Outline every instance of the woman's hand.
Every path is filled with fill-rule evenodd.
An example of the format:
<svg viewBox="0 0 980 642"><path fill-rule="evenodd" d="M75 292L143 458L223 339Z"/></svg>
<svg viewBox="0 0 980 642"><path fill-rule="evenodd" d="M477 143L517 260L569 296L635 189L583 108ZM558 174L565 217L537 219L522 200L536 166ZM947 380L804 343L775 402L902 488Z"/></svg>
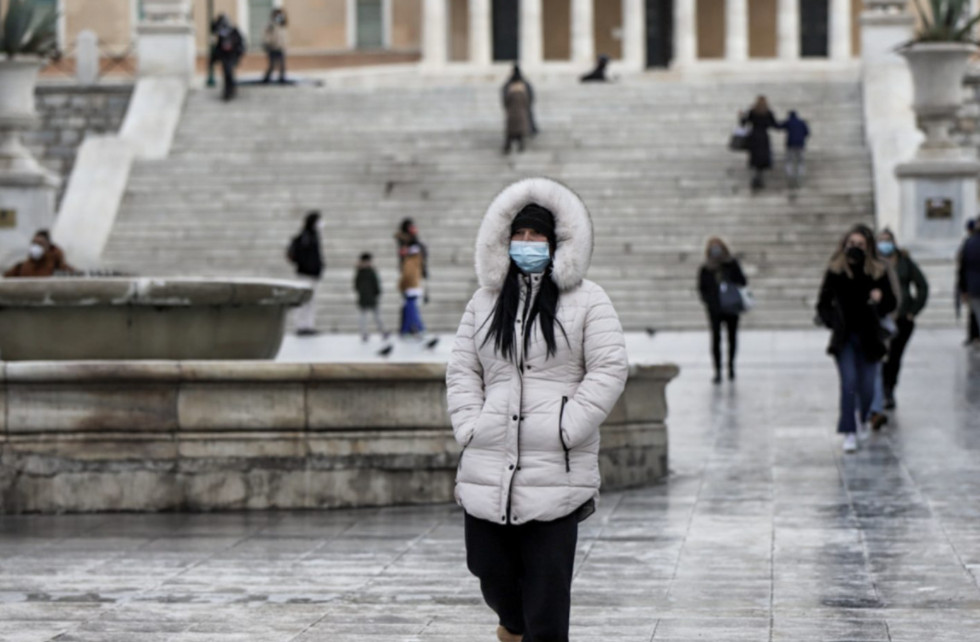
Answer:
<svg viewBox="0 0 980 642"><path fill-rule="evenodd" d="M883 297L882 291L878 288L871 290L870 295L871 302L876 304L880 303Z"/></svg>

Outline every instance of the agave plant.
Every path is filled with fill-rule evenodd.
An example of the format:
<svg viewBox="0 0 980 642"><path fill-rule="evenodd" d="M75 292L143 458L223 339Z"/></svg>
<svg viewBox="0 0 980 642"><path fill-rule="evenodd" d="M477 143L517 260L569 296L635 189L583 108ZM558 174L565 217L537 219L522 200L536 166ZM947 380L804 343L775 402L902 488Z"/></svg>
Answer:
<svg viewBox="0 0 980 642"><path fill-rule="evenodd" d="M920 19L920 26L914 42L937 42L976 43L973 34L974 27L980 22L980 15L971 15L971 0L928 0L928 11L926 11L921 0L915 0L915 6Z"/></svg>
<svg viewBox="0 0 980 642"><path fill-rule="evenodd" d="M10 58L19 55L31 55L45 57L54 57L57 53L57 11L52 9L44 10L32 0L10 0L8 10L0 25L0 51Z"/></svg>

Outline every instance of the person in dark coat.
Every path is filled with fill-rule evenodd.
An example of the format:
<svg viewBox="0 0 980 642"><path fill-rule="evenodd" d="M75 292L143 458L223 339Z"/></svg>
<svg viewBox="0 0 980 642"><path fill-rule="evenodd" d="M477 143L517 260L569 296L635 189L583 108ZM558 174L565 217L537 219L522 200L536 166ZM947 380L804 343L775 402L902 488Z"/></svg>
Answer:
<svg viewBox="0 0 980 642"><path fill-rule="evenodd" d="M607 55L603 54L598 57L596 66L590 73L583 75L579 80L584 83L591 82L608 82L607 70L610 59Z"/></svg>
<svg viewBox="0 0 980 642"><path fill-rule="evenodd" d="M927 305L930 285L919 267L906 250L897 247L894 234L887 228L879 233L877 247L879 254L886 263L890 265L897 279L900 290L899 302L896 317L897 334L890 340L887 358L882 368L882 380L885 410L895 408L894 391L897 384L904 352L915 328L915 319Z"/></svg>
<svg viewBox="0 0 980 642"><path fill-rule="evenodd" d="M504 105L506 117L506 133L503 151L505 155L509 154L512 146L516 142L519 152L523 152L525 148L525 138L530 135L531 127L529 112L529 96L526 84L520 81L508 84L504 98Z"/></svg>
<svg viewBox="0 0 980 642"><path fill-rule="evenodd" d="M962 302L966 304L976 319L980 319L980 231L975 227L972 233L965 241L961 248L958 258L958 289Z"/></svg>
<svg viewBox="0 0 980 642"><path fill-rule="evenodd" d="M388 338L388 333L381 318L379 311L379 299L381 292L380 280L372 264L372 255L368 253L362 253L356 268L354 283L354 289L358 294L359 324L362 340L366 342L369 338L368 327L369 317L373 317L378 330L384 339Z"/></svg>
<svg viewBox="0 0 980 642"><path fill-rule="evenodd" d="M223 75L223 99L227 101L232 99L236 92L235 69L245 52L245 41L241 33L223 13L212 24L212 32L215 38L214 50L217 61L221 64Z"/></svg>
<svg viewBox="0 0 980 642"><path fill-rule="evenodd" d="M897 302L887 267L878 257L873 231L859 224L845 235L826 270L820 290L816 308L820 321L832 331L828 352L835 358L840 376L840 414L837 431L844 435L844 451L849 453L857 450L859 438L863 440L869 433L868 422L870 417L878 365L888 351L881 329L881 319L896 309ZM859 402L861 429L859 434L855 416L855 400Z"/></svg>
<svg viewBox="0 0 980 642"><path fill-rule="evenodd" d="M713 383L720 383L722 379L721 344L721 333L722 325L726 326L728 338L728 379L735 379L735 360L737 349L737 337L740 309L732 309L722 302L722 289L732 289L737 295L737 288L747 286L747 280L738 261L731 254L727 246L720 238L714 237L708 241L705 253L705 261L700 268L698 282L700 297L706 309L711 330L711 346L714 369Z"/></svg>
<svg viewBox="0 0 980 642"><path fill-rule="evenodd" d="M535 94L532 85L522 73L519 65L516 62L513 66L512 73L503 86L501 92L501 100L502 104L506 105L506 101L508 88L512 83L522 82L525 86L527 91L528 109L528 118L530 130L530 136L535 137L539 132L534 112Z"/></svg>
<svg viewBox="0 0 980 642"><path fill-rule="evenodd" d="M757 190L764 187L763 172L772 167L772 154L768 129L777 128L778 124L769 107L765 96L759 95L751 110L739 114L742 126L751 125L748 137L749 164L753 171L751 185L752 189Z"/></svg>
<svg viewBox="0 0 980 642"><path fill-rule="evenodd" d="M791 188L798 188L805 173L804 153L806 141L810 134L808 124L803 120L799 118L796 111L790 111L787 120L779 125L786 133L786 149L785 172Z"/></svg>
<svg viewBox="0 0 980 642"><path fill-rule="evenodd" d="M299 307L296 312L297 328L297 334L301 336L313 335L317 333L315 314L315 298L316 288L325 268L325 264L322 257L319 231L323 228L319 211L310 211L306 216L302 231L292 239L287 252L287 258L295 267L297 276L301 279L309 282L313 291L313 295L308 302Z"/></svg>
<svg viewBox="0 0 980 642"><path fill-rule="evenodd" d="M965 288L962 261L964 247L971 237L977 233L977 228L976 219L970 219L966 225L966 229L967 235L957 255L957 282L955 292L955 299L957 318L959 318L961 308L966 299L961 295ZM978 318L974 313L972 309L967 304L968 328L968 333L964 345L969 346L980 342L980 325L978 325Z"/></svg>
<svg viewBox="0 0 980 642"><path fill-rule="evenodd" d="M17 263L2 274L6 278L29 278L50 277L58 273L70 273L75 271L73 267L67 263L62 249L53 243L47 229L41 229L36 232L29 246L26 259Z"/></svg>

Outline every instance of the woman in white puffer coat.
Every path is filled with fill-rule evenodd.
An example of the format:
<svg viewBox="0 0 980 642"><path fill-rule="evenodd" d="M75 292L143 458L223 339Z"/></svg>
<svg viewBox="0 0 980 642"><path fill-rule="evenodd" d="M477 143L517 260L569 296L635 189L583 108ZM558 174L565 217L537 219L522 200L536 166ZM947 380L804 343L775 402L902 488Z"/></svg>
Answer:
<svg viewBox="0 0 980 642"><path fill-rule="evenodd" d="M462 447L455 496L464 509L468 568L479 578L484 598L499 617L499 641L564 641L568 639L570 592L578 523L593 512L599 489L599 427L620 397L629 373L624 338L616 312L602 288L584 279L593 251L592 221L581 199L563 184L537 177L510 185L492 201L478 233L475 267L481 287L468 304L458 330L447 371L448 406L456 439Z"/></svg>

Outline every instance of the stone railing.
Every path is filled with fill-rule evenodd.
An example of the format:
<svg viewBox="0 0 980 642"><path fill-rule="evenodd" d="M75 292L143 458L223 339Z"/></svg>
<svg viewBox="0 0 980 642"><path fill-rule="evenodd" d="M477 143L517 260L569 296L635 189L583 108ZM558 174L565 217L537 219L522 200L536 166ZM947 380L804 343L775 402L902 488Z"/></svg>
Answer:
<svg viewBox="0 0 980 642"><path fill-rule="evenodd" d="M256 362L167 362L0 363L0 513L41 512L216 510L348 507L451 502L459 449L452 435L445 403L444 364L295 364ZM666 384L678 374L675 366L634 366L625 392L602 430L601 468L606 489L654 483L667 473Z"/></svg>

